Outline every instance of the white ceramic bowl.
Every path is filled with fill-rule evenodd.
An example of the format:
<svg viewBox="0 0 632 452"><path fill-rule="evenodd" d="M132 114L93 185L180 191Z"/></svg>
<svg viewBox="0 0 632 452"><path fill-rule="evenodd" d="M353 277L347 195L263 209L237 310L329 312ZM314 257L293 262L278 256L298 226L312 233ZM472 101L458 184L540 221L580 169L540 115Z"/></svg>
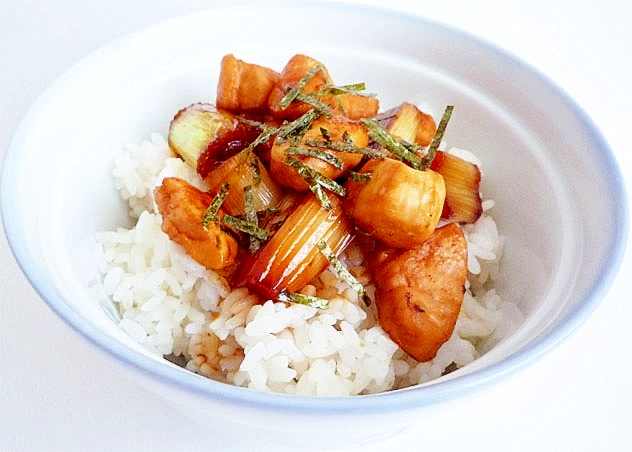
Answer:
<svg viewBox="0 0 632 452"><path fill-rule="evenodd" d="M606 142L581 110L567 96L538 73L493 46L442 25L388 11L360 7L303 5L271 10L254 6L210 11L172 20L146 29L107 46L77 64L42 94L17 129L3 165L1 198L4 227L18 263L43 299L75 330L107 354L119 367L217 433L243 428L264 440L320 446L357 443L388 435L441 408L458 402L460 396L517 371L566 338L592 311L612 281L623 253L627 230L627 204L622 179ZM522 328L483 357L456 372L423 386L379 395L348 398L314 398L268 394L225 385L195 375L151 355L133 343L108 317L90 244L92 233L127 224L124 208L111 184L110 169L124 142L140 142L156 131L165 134L173 113L189 103L213 98L221 56L230 52L245 60L279 68L295 53L301 52L323 61L340 82L366 81L370 91L378 92L384 107L406 100L427 105L439 113L447 103L457 106L445 139L452 144L473 149L483 161L486 177L483 191L495 200L494 216L507 243L498 292L517 301L527 316Z"/></svg>

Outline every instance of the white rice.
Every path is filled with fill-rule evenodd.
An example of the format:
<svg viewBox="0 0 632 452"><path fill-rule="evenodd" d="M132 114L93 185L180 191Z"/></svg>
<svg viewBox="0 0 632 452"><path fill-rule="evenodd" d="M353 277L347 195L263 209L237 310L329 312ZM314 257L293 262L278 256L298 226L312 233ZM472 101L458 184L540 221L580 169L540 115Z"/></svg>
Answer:
<svg viewBox="0 0 632 452"><path fill-rule="evenodd" d="M128 207L130 216L136 223L133 228L99 233L96 237L98 259L104 287L121 314L120 327L134 340L160 356L179 356L187 369L217 380L262 391L323 396L340 396L376 393L426 382L442 375L448 366L465 366L512 332L523 319L515 304L501 299L492 288L504 244L493 219L487 212L494 204L490 201L484 202L484 213L476 223L462 227L468 240L468 283L459 318L452 336L440 349L433 361L418 363L409 357L383 331L377 322L374 307L366 308L355 293L329 269L304 289L304 293L330 299L329 309L320 310L302 305L264 302L244 288L231 289L223 278L194 261L161 230L161 219L152 196L153 189L167 176L178 176L203 189L204 183L192 168L173 156L165 139L155 134L141 145L129 145L125 153L115 161L114 183ZM362 264L362 252L352 244L345 252L343 258L350 271L373 293L374 288L368 272ZM470 152L454 149L461 157L474 158Z"/></svg>

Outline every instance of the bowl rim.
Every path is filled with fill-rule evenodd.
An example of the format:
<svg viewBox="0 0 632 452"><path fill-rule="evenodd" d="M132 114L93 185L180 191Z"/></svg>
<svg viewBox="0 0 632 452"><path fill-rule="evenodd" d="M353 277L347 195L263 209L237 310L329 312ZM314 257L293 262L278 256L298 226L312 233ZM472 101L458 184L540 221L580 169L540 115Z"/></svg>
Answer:
<svg viewBox="0 0 632 452"><path fill-rule="evenodd" d="M36 127L41 106L53 99L55 95L82 67L132 41L139 33L181 21L185 22L194 15L214 14L222 10L233 10L234 6L212 7L197 12L177 16L145 27L102 46L74 64L43 91L21 120L6 150L0 174L0 212L10 248L19 266L34 289L53 311L86 340L107 355L144 375L196 395L214 398L234 404L277 411L291 411L308 415L386 413L436 404L468 393L523 369L559 344L584 322L605 296L616 276L625 252L629 226L627 193L622 175L610 146L584 110L550 79L520 59L492 43L457 28L419 16L382 7L345 3L325 4L309 1L298 4L288 2L287 7L295 9L315 8L358 13L378 17L386 15L398 21L409 21L419 26L430 27L471 40L479 47L517 66L539 82L550 87L553 91L583 124L595 142L609 178L611 192L620 208L613 220L614 232L610 242L606 261L583 300L567 313L558 327L537 339L515 354L486 368L428 385L414 387L378 394L347 397L314 397L261 392L218 382L166 366L156 366L154 360L124 346L84 321L83 317L71 309L57 290L48 286L20 233L14 207L19 201L18 194L12 191L16 177L13 170L18 164L21 145L29 130ZM262 3L238 2L237 6L258 9Z"/></svg>

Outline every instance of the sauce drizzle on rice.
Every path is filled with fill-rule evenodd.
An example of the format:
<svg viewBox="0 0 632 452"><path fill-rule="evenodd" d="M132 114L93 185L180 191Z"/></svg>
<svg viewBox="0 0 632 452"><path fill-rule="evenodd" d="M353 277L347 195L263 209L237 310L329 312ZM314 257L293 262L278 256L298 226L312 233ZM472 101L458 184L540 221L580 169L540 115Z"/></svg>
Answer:
<svg viewBox="0 0 632 452"><path fill-rule="evenodd" d="M376 393L423 383L465 366L513 331L523 319L515 304L501 299L492 287L502 253L502 239L488 210L494 203L482 202L478 190L480 171L466 151L438 151L442 161L456 161L458 165L446 165L446 179L477 177L475 195L466 185L449 182L433 220L439 231L450 224L467 245L458 302L445 337L416 361L411 347L379 323L381 307L390 300L377 298L378 303L365 303L382 295L384 284L372 276L381 272L367 265L371 250L383 256L403 253L420 245L416 234L402 234L403 242L383 244L378 231L353 232L353 228L362 228L362 210L350 216L351 226L338 241L327 243L328 233L317 240L312 232L304 242L292 235L296 228L289 228L287 254L310 245L322 259L317 270L298 275L299 284L281 288L308 300L307 304L278 302L280 292L258 290L259 279L242 287L240 279L273 242L276 250L285 245L273 241L280 224L294 224L293 209L307 198L316 200L324 219L332 207L326 205L340 195L346 205L355 199L344 197L351 188L355 197L370 185L345 175L386 159L403 160L388 149L393 145L422 158L426 144L417 144L418 126L428 127L430 117L409 104L377 118L377 99L344 87L336 87L324 66L307 56L295 56L277 77L273 71L228 56L224 58L218 91L218 108L197 108L176 114L168 140L156 133L141 145L132 145L115 161L114 182L135 223L133 228L98 233L96 251L105 289L121 313L120 327L135 341L190 370L219 381L260 390L294 394L338 396ZM165 179L177 178L189 193L203 193L207 205L214 195L208 176L204 180L197 171L197 159L222 130L235 130L243 122L259 129L258 142L234 151L242 163L255 156L244 173L251 180L240 188L241 199L222 206L214 221L220 226L222 216L244 221L221 225L228 234L246 245L232 264L216 269L193 258L187 240L172 241L164 228L165 209L154 195ZM265 79L260 88L249 82L258 100L266 97L260 92L271 78L273 88L292 96L288 110L245 99L248 89L228 89L239 77L229 72L236 69L242 76L252 71ZM374 131L363 142L359 118L373 116L392 144L374 146ZM199 125L218 114L223 122L211 133ZM395 216L380 215L392 223L406 221L406 203ZM238 98L232 111L221 110L227 92ZM456 226L454 215L475 210L468 223ZM319 239L333 251L336 262L318 252ZM283 259L278 266L286 273L302 266ZM310 305L309 300L325 301L326 310ZM298 176L307 192L296 196ZM419 301L403 307L419 314ZM299 152L307 137L312 153ZM386 214L384 200L372 206ZM412 342L419 346L421 334L413 334ZM411 171L435 171L444 179L440 168ZM256 226L266 233L253 236ZM285 96L276 95L275 102L282 103ZM224 162L213 162L213 168L220 168ZM421 339L422 349L431 340ZM177 118L189 118L189 122L177 122ZM226 174L235 175L234 165ZM348 276L340 277L341 267ZM307 214L312 219L321 214Z"/></svg>

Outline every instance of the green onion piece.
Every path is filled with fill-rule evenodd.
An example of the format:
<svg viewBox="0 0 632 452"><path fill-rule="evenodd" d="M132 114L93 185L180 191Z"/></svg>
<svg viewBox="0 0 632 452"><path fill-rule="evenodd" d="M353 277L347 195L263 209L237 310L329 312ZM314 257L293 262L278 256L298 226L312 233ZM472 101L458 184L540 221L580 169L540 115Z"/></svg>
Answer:
<svg viewBox="0 0 632 452"><path fill-rule="evenodd" d="M344 266L327 243L323 240L320 240L317 245L320 251L326 258L337 273L340 278L354 290L367 306L371 305L371 301L364 287Z"/></svg>
<svg viewBox="0 0 632 452"><path fill-rule="evenodd" d="M282 302L286 302L300 304L320 309L327 309L329 305L329 301L325 299L313 296L306 295L298 293L289 292L283 291L278 296L278 300Z"/></svg>
<svg viewBox="0 0 632 452"><path fill-rule="evenodd" d="M282 108L280 109L285 109L296 99L303 89L307 84L318 72L323 71L323 66L318 65L313 68L301 78L295 86L287 92L278 105Z"/></svg>
<svg viewBox="0 0 632 452"><path fill-rule="evenodd" d="M312 157L325 161L333 166L338 169L343 169L343 162L337 157L320 149L305 147L291 147L285 152L289 155L298 155Z"/></svg>
<svg viewBox="0 0 632 452"><path fill-rule="evenodd" d="M424 150L421 147L409 144L399 140L394 137L383 127L376 121L372 119L361 119L360 122L367 127L369 135L371 139L391 152L399 159L406 162L412 167L416 169L422 169L423 165L421 160L413 151L413 149Z"/></svg>
<svg viewBox="0 0 632 452"><path fill-rule="evenodd" d="M214 197L208 208L206 210L203 216L201 224L205 228L209 225L211 221L219 221L219 217L218 212L221 206L221 205L228 195L229 190L229 186L227 182L223 183L218 192Z"/></svg>
<svg viewBox="0 0 632 452"><path fill-rule="evenodd" d="M329 132L328 129L325 128L321 126L320 129L321 134L323 138L326 142L331 142L331 137Z"/></svg>
<svg viewBox="0 0 632 452"><path fill-rule="evenodd" d="M348 178L353 181L356 182L364 184L368 183L370 179L372 174L370 172L362 173L356 172L351 170L348 174Z"/></svg>
<svg viewBox="0 0 632 452"><path fill-rule="evenodd" d="M451 116L454 108L454 106L448 105L445 109L435 134L426 154L423 159L423 162L426 167L429 167L439 147Z"/></svg>
<svg viewBox="0 0 632 452"><path fill-rule="evenodd" d="M256 224L248 221L242 218L237 217L226 214L222 217L222 222L227 225L256 238L260 240L264 241L268 239L268 234L266 230L260 227Z"/></svg>

